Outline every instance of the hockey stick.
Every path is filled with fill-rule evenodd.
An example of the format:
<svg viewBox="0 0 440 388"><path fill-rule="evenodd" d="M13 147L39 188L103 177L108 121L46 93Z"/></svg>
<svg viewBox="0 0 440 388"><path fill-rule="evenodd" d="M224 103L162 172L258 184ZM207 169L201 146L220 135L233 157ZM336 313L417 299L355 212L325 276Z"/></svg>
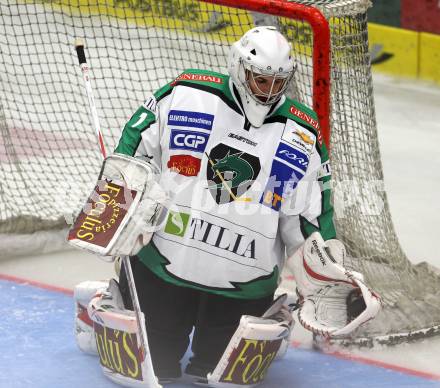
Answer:
<svg viewBox="0 0 440 388"><path fill-rule="evenodd" d="M104 159L106 158L106 153L102 135L100 127L99 120L96 107L94 100L93 93L89 76L89 68L87 64L84 49L84 45L81 39L75 39L75 47L77 54L79 62L80 67L82 72L90 109L94 128L98 138L98 142L101 153Z"/></svg>
<svg viewBox="0 0 440 388"><path fill-rule="evenodd" d="M126 271L127 280L138 327L140 332L140 338L142 354L144 360L146 364L146 371L145 380L147 387L156 388L161 388L153 369L146 330L144 314L141 312L129 256L122 256L122 260ZM98 138L98 143L103 159L106 159L106 152L97 112L94 100L93 93L89 76L89 68L87 64L84 49L84 45L81 39L75 39L75 49L77 54L85 85L87 95L94 128Z"/></svg>

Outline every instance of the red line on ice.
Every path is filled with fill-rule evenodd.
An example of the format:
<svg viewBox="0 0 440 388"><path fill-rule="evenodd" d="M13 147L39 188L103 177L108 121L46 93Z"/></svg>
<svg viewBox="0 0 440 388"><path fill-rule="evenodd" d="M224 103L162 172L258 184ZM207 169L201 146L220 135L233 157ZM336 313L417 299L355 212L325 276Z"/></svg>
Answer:
<svg viewBox="0 0 440 388"><path fill-rule="evenodd" d="M330 355L345 360L352 361L383 368L415 376L432 380L440 380L440 375L433 373L425 372L381 361L372 359L365 357L342 352L338 351L323 351L324 354ZM290 345L298 349L303 343L296 341L292 341Z"/></svg>
<svg viewBox="0 0 440 388"><path fill-rule="evenodd" d="M51 285L37 281L18 277L11 275L4 274L0 274L0 280L5 280L17 283L23 285L30 285L47 290L59 292L70 296L73 296L73 290L61 287Z"/></svg>

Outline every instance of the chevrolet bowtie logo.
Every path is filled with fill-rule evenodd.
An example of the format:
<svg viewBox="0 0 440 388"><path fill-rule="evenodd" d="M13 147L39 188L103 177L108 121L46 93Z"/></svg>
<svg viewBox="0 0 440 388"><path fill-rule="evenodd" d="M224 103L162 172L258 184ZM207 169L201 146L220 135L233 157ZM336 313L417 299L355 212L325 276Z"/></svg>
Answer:
<svg viewBox="0 0 440 388"><path fill-rule="evenodd" d="M300 136L303 141L308 144L312 144L314 143L312 138L300 130L297 129L296 132L297 135Z"/></svg>

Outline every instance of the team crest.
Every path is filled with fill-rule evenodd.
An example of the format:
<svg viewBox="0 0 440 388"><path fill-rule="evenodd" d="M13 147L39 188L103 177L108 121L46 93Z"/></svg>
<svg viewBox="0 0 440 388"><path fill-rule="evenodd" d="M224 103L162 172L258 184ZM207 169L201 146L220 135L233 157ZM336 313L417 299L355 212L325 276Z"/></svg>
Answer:
<svg viewBox="0 0 440 388"><path fill-rule="evenodd" d="M219 204L228 203L234 201L250 201L250 197L246 197L246 191L251 187L258 175L261 169L260 161L257 157L244 152L224 144L219 144L212 149L208 155L207 172L208 188L215 201Z"/></svg>

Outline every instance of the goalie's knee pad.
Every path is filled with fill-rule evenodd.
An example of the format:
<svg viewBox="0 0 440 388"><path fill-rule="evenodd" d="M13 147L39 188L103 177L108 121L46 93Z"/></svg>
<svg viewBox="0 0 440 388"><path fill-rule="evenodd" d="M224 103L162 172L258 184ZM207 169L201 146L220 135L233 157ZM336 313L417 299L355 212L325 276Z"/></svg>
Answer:
<svg viewBox="0 0 440 388"><path fill-rule="evenodd" d="M75 286L74 290L75 312L75 339L80 349L85 352L91 354L97 354L97 350L93 328L93 323L88 314L87 307L92 298L98 293L105 291L108 285L108 282L100 281L86 281Z"/></svg>
<svg viewBox="0 0 440 388"><path fill-rule="evenodd" d="M241 318L239 326L230 341L218 364L212 373L208 374L208 387L230 387L255 386L263 381L267 371L274 359L281 357L286 353L290 338L290 334L293 327L293 320L290 312L284 304L285 295L281 295L271 306L262 317L257 317L245 315Z"/></svg>

